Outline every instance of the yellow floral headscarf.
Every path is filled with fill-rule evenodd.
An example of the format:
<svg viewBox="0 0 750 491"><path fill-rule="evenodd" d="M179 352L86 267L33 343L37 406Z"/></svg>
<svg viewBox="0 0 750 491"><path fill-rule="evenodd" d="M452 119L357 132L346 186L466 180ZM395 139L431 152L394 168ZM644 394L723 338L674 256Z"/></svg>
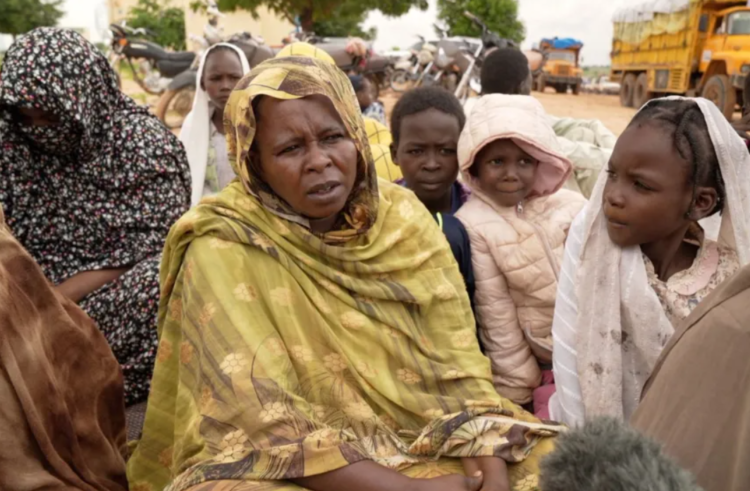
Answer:
<svg viewBox="0 0 750 491"><path fill-rule="evenodd" d="M159 318L159 345L142 439L127 464L130 489L141 491L252 488L286 491L301 489L288 481L326 473L366 459L419 479L460 472L462 457L497 456L507 460L512 491L532 491L537 487L538 458L549 450L558 427L545 424L498 395L493 386L489 361L480 352L468 295L446 238L428 211L408 189L384 181L376 188L374 169L354 97L338 97L352 92L347 79L331 64L305 58L287 58L264 63L234 93L227 116L228 136L242 182L234 182L187 213L171 230L163 253ZM254 132L251 98L262 94L284 99L322 93L330 97L360 148L361 180L346 209L347 227L319 238L244 165Z"/></svg>
<svg viewBox="0 0 750 491"><path fill-rule="evenodd" d="M312 58L327 62L336 65L335 60L325 51L305 42L296 42L284 47L276 56L276 58L301 57L305 57Z"/></svg>
<svg viewBox="0 0 750 491"><path fill-rule="evenodd" d="M256 67L235 88L225 110L225 124L230 162L248 192L259 200L266 209L283 218L309 228L309 221L295 211L271 189L268 184L252 172L252 166L248 165L250 151L256 132L256 118L253 112L252 101L259 96L267 96L283 100L297 99L313 95L323 95L331 101L344 123L359 152L358 171L355 185L337 226L323 237L327 243L343 242L367 232L377 218L378 198L377 174L361 115L352 86L345 74L334 65L325 61L307 57L288 57L269 60Z"/></svg>

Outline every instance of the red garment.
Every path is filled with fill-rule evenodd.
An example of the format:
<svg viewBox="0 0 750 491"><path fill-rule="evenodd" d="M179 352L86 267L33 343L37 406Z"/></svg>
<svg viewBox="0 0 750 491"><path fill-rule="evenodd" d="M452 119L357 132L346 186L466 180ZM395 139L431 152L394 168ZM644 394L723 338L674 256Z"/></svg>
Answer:
<svg viewBox="0 0 750 491"><path fill-rule="evenodd" d="M540 386L533 391L533 401L534 415L543 420L550 420L549 407L549 400L556 390L554 375L552 370L542 370L542 381Z"/></svg>

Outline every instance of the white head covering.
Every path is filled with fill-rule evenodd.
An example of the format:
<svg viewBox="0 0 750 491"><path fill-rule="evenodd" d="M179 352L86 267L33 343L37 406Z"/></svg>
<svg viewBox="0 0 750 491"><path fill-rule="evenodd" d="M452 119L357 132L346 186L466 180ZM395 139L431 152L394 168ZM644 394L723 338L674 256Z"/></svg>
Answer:
<svg viewBox="0 0 750 491"><path fill-rule="evenodd" d="M557 391L551 403L553 417L575 426L595 416L606 415L628 419L637 407L643 387L666 341L675 332L649 282L640 247L619 248L609 239L602 207L603 194L608 174L602 173L587 206L571 226L559 285L553 330L554 348L553 352ZM718 243L736 250L741 266L750 263L750 157L747 147L714 104L702 98L694 99L704 116L719 163L726 190L726 205L722 215L712 217L709 222L721 221L720 226L706 224L707 236L720 229Z"/></svg>
<svg viewBox="0 0 750 491"><path fill-rule="evenodd" d="M196 206L202 197L207 164L210 133L210 100L206 91L202 89L201 84L205 62L210 52L219 46L228 47L237 53L241 62L243 75L247 74L250 70L249 64L245 55L238 47L227 43L218 43L206 50L201 59L196 80L196 91L191 112L187 116L183 124L179 138L186 148L192 179L192 189L191 206Z"/></svg>

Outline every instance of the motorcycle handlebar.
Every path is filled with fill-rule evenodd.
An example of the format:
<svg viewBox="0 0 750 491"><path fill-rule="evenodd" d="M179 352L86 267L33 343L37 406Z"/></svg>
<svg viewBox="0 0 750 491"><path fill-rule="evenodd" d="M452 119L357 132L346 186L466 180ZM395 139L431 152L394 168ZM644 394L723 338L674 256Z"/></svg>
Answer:
<svg viewBox="0 0 750 491"><path fill-rule="evenodd" d="M475 15L468 11L464 11L464 16L466 17L479 26L484 29L486 29L486 27L482 21Z"/></svg>

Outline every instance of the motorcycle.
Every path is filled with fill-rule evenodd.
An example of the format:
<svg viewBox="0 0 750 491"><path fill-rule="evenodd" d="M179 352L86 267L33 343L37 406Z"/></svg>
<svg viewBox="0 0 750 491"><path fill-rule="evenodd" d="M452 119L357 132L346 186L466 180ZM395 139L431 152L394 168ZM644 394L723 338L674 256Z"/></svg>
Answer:
<svg viewBox="0 0 750 491"><path fill-rule="evenodd" d="M196 58L195 62L176 75L169 83L160 98L154 111L156 115L168 128L173 129L180 128L187 114L191 111L196 87L199 58ZM240 33L229 38L226 42L235 45L244 53L251 68L275 56L274 50L248 33Z"/></svg>
<svg viewBox="0 0 750 491"><path fill-rule="evenodd" d="M172 79L191 66L196 58L196 54L192 52L169 52L156 43L143 39L151 33L144 29L133 29L124 24L110 24L110 30L112 34L110 64L116 70L123 62L127 63L132 72L135 82L146 92L153 95L158 95L164 92Z"/></svg>
<svg viewBox="0 0 750 491"><path fill-rule="evenodd" d="M468 98L471 92L481 93L481 87L480 76L482 64L486 56L495 49L510 48L518 49L518 45L511 40L503 38L490 30L482 20L470 12L466 11L463 14L482 30L481 43L476 50L470 57L469 62L464 70L462 70L462 77L456 88L455 93L456 97L463 102Z"/></svg>
<svg viewBox="0 0 750 491"><path fill-rule="evenodd" d="M317 36L313 33L297 34L297 36L329 54L340 69L349 74L361 75L370 80L376 99L379 95L383 86L387 85L393 69L393 62L388 58L375 53L365 42L357 38L325 38Z"/></svg>
<svg viewBox="0 0 750 491"><path fill-rule="evenodd" d="M425 69L429 65L434 61L434 56L438 49L435 45L427 42L424 37L419 36L421 42L411 49L409 56L395 63L394 69L390 76L389 83L392 90L401 93L407 90L421 79Z"/></svg>

